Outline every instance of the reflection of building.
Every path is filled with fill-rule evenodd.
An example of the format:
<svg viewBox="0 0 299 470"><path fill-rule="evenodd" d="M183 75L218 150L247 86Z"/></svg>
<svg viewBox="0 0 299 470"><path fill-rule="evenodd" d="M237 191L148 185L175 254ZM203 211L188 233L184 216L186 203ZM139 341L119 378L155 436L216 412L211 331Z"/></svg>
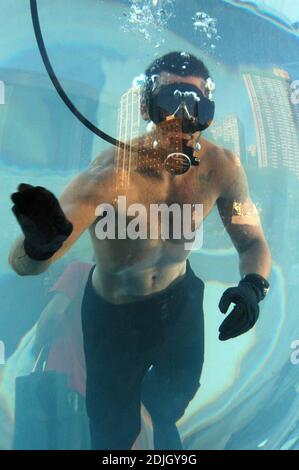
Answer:
<svg viewBox="0 0 299 470"><path fill-rule="evenodd" d="M258 164L257 163L257 146L254 144L252 144L247 147L247 158L248 166L251 168L257 168Z"/></svg>
<svg viewBox="0 0 299 470"><path fill-rule="evenodd" d="M133 86L127 92L122 95L118 112L117 139L122 142L129 144L131 148L124 148L116 147L115 152L115 181L117 193L121 190L125 190L129 186L131 169L133 164L133 154L131 145L132 141L139 136L140 125L141 121L140 106L140 88Z"/></svg>
<svg viewBox="0 0 299 470"><path fill-rule="evenodd" d="M141 119L140 108L140 87L131 87L127 92L122 95L118 112L118 139L124 142L129 142L139 136L139 132Z"/></svg>
<svg viewBox="0 0 299 470"><path fill-rule="evenodd" d="M257 157L257 148L255 144L252 144L247 147L247 155L248 163L251 162L255 161ZM253 164L252 166L254 167L255 165Z"/></svg>
<svg viewBox="0 0 299 470"><path fill-rule="evenodd" d="M289 76L285 70L273 69L272 73L247 72L243 71L243 76L249 97L253 114L257 138L258 166L275 168L288 167L299 179L299 153L298 130L296 123L296 111L291 102L291 84Z"/></svg>
<svg viewBox="0 0 299 470"><path fill-rule="evenodd" d="M5 84L5 104L1 104L0 111L0 153L1 161L5 164L15 166L21 169L32 168L39 170L67 171L85 168L91 161L93 134L76 119L65 105L59 101L56 90L45 75L36 73L11 69L1 69L1 78ZM70 99L83 115L93 122L96 115L98 104L98 90L76 81L64 80L64 86Z"/></svg>
<svg viewBox="0 0 299 470"><path fill-rule="evenodd" d="M247 159L245 144L245 138L244 129L243 125L240 120L236 115L232 114L221 119L213 121L213 123L210 128L210 133L212 137L216 144L227 148L235 153L241 160L244 164Z"/></svg>

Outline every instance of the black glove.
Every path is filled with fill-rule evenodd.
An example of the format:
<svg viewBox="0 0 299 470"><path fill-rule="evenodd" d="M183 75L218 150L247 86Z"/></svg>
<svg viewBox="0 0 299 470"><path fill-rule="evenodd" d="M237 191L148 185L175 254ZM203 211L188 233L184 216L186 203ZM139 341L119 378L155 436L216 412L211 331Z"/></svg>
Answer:
<svg viewBox="0 0 299 470"><path fill-rule="evenodd" d="M45 260L50 258L62 245L72 232L73 228L72 224L66 218L56 197L49 191L45 188L38 186L35 187L31 185L22 183L18 187L18 191L12 194L11 198L14 203L12 210L16 217L21 227L25 237L24 244L25 251L30 258L38 260Z"/></svg>
<svg viewBox="0 0 299 470"><path fill-rule="evenodd" d="M258 303L264 298L269 288L269 284L268 281L258 274L253 273L245 276L239 283L237 287L228 288L223 294L219 303L219 308L222 313L226 313L229 306L232 302L236 304L230 314L222 323L219 328L219 340L225 340L236 337L250 330L255 324L259 316L259 307Z"/></svg>

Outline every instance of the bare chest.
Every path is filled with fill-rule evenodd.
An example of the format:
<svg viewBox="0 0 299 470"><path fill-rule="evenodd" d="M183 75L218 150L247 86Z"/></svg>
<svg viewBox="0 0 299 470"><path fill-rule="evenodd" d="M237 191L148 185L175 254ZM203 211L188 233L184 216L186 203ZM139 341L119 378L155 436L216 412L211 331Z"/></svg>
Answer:
<svg viewBox="0 0 299 470"><path fill-rule="evenodd" d="M142 175L138 175L133 179L132 184L124 194L128 205L136 204L140 204L145 207L147 214L156 205L163 205L169 208L174 205L181 209L185 206L198 204L202 205L205 216L210 212L214 205L219 193L218 184L213 168L204 165L201 169L193 168L184 175L174 176L167 174L158 175L149 177Z"/></svg>
<svg viewBox="0 0 299 470"><path fill-rule="evenodd" d="M114 194L113 201L107 201L113 208L110 213L105 210L99 211L99 219L104 216L101 223L104 227L108 222L112 231L118 234L117 239L122 238L121 234L128 235L128 229L132 234L132 238L151 239L163 239L163 233L170 239L182 240L182 235L196 230L212 209L218 196L218 188L213 169L206 166L200 169L196 167L184 175L174 176L167 173L163 174L149 175L138 173L130 176L130 185Z"/></svg>

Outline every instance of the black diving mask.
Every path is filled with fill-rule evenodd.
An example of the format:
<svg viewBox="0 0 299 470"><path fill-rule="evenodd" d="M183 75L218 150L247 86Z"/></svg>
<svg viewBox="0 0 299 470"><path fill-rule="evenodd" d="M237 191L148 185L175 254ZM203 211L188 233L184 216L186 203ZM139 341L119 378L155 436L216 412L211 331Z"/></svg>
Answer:
<svg viewBox="0 0 299 470"><path fill-rule="evenodd" d="M199 88L194 85L187 83L173 83L161 86L158 91L152 90L148 97L147 106L150 119L157 125L173 119L179 119L181 123L181 131L185 134L192 134L207 129L213 121L215 110L215 103L211 99L215 86L211 79L208 78L206 88L209 93L209 98L206 97ZM187 141L183 140L182 145L183 153L175 151L169 155L165 161L165 168L172 174L178 175L187 172L192 165L197 166L199 163L199 159L195 157L193 149L187 146Z"/></svg>
<svg viewBox="0 0 299 470"><path fill-rule="evenodd" d="M157 93L154 92L150 93L147 105L150 118L156 124L160 124L171 116L178 118L182 118L182 129L183 133L193 133L207 129L213 120L215 111L215 103L205 96L199 88L194 85L187 83L173 83L166 85L162 85Z"/></svg>

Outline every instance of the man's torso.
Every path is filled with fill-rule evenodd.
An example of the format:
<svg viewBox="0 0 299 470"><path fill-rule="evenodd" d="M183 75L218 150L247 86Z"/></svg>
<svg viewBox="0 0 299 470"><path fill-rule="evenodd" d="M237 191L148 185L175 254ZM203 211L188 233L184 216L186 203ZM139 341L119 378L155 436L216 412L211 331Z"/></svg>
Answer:
<svg viewBox="0 0 299 470"><path fill-rule="evenodd" d="M118 208L116 209L115 226L115 239L98 240L96 233L97 224L101 218L97 217L89 229L95 253L97 267L93 276L93 285L98 294L113 303L126 303L160 292L176 282L184 275L186 267L186 260L190 252L186 247L186 239L181 224L180 237L175 230L174 219L169 218L169 231L167 239L161 232L162 226L161 218L156 225L157 219L151 217L151 205L166 204L169 208L172 204L176 204L180 207L181 220L183 220L183 210L189 210L192 222L190 227L192 231L199 228L202 221L196 220L194 209L194 204L202 204L202 217L203 221L213 208L220 194L221 178L219 168L223 162L222 150L205 140L202 140L202 148L199 154L200 162L198 166L192 166L188 172L182 175L174 176L170 174L164 169L155 174L150 174L140 171L133 171L130 175L130 183L123 192L116 194L109 190L104 202L110 204L115 203L115 196L125 196L126 210L134 204L142 205L143 209L142 213L137 212L139 222L147 226L147 239L131 239L126 235L126 239L119 239L118 234ZM113 171L107 173L106 180L109 188L113 188ZM126 227L136 216L126 216L122 209ZM154 239L150 237L150 229L154 225L154 233L159 236Z"/></svg>

